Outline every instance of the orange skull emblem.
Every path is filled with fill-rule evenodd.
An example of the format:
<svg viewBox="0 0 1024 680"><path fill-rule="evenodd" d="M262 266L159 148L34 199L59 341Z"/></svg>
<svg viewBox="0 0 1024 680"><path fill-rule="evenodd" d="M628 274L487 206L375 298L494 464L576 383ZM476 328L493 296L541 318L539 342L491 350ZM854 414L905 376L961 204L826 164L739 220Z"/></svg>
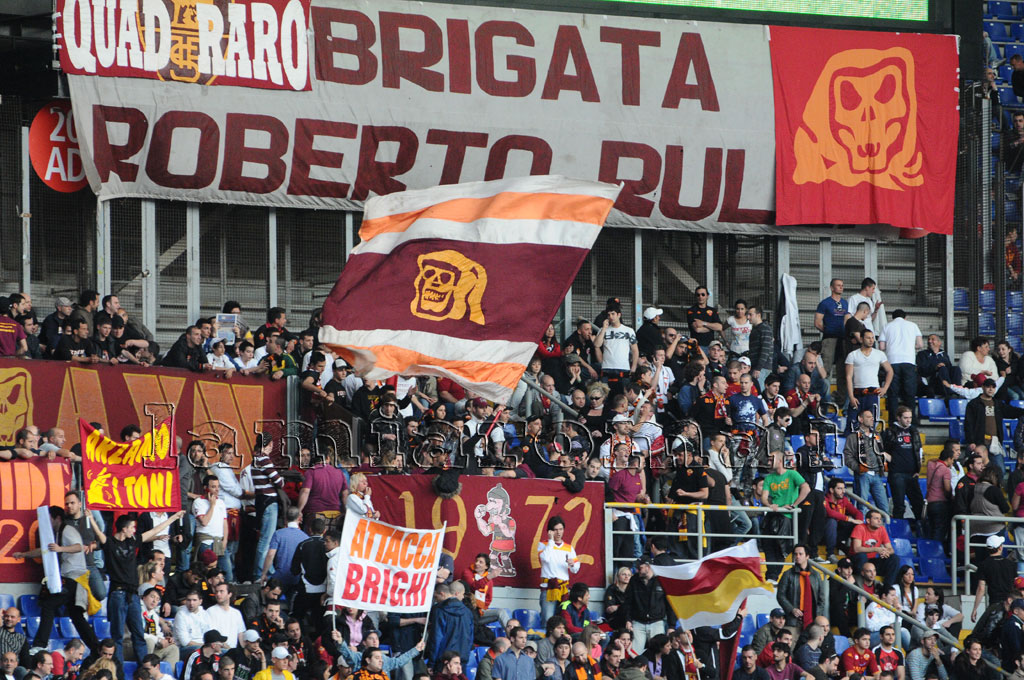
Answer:
<svg viewBox="0 0 1024 680"><path fill-rule="evenodd" d="M794 137L796 164L793 179L796 184L819 183L829 180L850 187L866 182L882 188L900 190L922 184L925 178L920 174L922 162L917 136L917 105L912 52L898 47L885 50L863 49L846 50L832 56L819 76L804 110L802 123Z"/></svg>
<svg viewBox="0 0 1024 680"><path fill-rule="evenodd" d="M18 368L11 369L0 369L0 445L13 445L16 432L32 423L31 375L28 371Z"/></svg>
<svg viewBox="0 0 1024 680"><path fill-rule="evenodd" d="M416 294L410 305L412 314L419 318L435 321L450 319L459 321L468 315L470 321L481 325L485 323L481 305L487 282L486 270L478 263L453 250L445 250L422 254L417 258L419 270L414 283Z"/></svg>

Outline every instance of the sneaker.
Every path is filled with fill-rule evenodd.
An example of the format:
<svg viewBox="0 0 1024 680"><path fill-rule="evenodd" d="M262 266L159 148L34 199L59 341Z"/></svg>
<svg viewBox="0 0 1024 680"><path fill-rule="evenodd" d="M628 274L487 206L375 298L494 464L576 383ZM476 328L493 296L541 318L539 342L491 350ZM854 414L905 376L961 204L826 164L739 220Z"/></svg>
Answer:
<svg viewBox="0 0 1024 680"><path fill-rule="evenodd" d="M829 562L829 560L820 556L821 555L817 555L812 558L812 561L819 564L825 564Z"/></svg>
<svg viewBox="0 0 1024 680"><path fill-rule="evenodd" d="M827 561L833 564L838 564L839 558L836 554L832 553L834 554L830 554Z"/></svg>

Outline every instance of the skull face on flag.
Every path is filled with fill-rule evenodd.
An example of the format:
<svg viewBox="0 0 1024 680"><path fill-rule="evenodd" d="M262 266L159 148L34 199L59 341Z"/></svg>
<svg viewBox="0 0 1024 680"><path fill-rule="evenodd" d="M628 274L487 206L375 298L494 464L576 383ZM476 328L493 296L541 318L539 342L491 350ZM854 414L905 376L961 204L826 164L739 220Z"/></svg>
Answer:
<svg viewBox="0 0 1024 680"><path fill-rule="evenodd" d="M486 324L481 304L487 284L487 273L483 266L454 250L442 250L423 254L418 257L418 273L414 282L416 294L410 305L412 314L419 318L437 321L449 319L460 320L468 316L469 320L480 325Z"/></svg>

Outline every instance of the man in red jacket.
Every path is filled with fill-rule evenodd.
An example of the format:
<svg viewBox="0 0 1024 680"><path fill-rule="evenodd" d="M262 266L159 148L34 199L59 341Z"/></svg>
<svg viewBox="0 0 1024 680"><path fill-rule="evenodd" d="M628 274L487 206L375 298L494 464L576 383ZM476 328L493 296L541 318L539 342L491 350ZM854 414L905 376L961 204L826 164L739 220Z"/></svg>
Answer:
<svg viewBox="0 0 1024 680"><path fill-rule="evenodd" d="M831 560L835 562L837 545L842 544L845 551L849 553L848 544L852 531L856 525L863 524L863 515L845 495L846 486L844 481L837 477L831 477L828 484L828 492L824 502L826 514L825 537L826 547Z"/></svg>

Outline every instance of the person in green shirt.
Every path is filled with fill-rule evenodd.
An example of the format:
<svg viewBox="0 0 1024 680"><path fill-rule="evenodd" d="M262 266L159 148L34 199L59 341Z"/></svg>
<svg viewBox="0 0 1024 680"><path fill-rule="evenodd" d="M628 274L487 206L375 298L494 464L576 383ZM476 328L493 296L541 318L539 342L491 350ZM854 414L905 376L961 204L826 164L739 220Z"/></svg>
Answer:
<svg viewBox="0 0 1024 680"><path fill-rule="evenodd" d="M780 510L792 510L806 498L810 491L810 486L798 472L784 467L785 454L780 452L772 455L772 472L764 477L761 501L763 505L770 508L773 512L766 515L762 525L762 533L780 536L776 539L764 538L762 543L766 558L768 579L775 579L781 571L784 557L792 549L793 515L789 512L780 512Z"/></svg>

